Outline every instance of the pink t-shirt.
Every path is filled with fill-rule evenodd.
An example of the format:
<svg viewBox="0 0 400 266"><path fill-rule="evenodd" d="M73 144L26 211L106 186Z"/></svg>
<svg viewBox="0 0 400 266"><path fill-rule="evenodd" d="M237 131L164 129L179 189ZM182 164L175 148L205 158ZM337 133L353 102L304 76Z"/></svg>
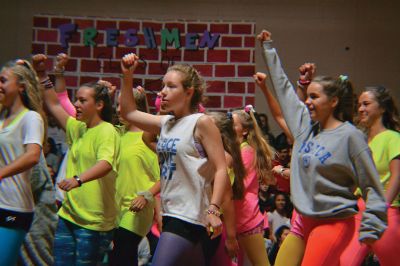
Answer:
<svg viewBox="0 0 400 266"><path fill-rule="evenodd" d="M241 148L241 152L242 158L247 174L244 180L244 184L245 190L243 199L234 201L236 219L237 229L237 233L243 233L253 229L264 221L264 217L259 209L258 200L259 180L257 176L256 170L253 166L253 161L255 156L255 152L253 148L246 143L242 143Z"/></svg>

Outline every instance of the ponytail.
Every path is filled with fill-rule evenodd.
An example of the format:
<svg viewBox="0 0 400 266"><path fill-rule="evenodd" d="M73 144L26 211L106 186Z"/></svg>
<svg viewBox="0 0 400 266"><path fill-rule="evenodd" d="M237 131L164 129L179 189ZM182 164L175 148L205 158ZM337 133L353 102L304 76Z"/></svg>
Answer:
<svg viewBox="0 0 400 266"><path fill-rule="evenodd" d="M255 158L253 163L253 167L255 167L258 178L267 185L273 183L273 178L271 173L272 165L272 161L274 152L273 149L267 142L264 138L260 128L258 125L256 117L256 112L252 106L248 106L244 109L247 111L239 110L233 112L238 116L242 124L243 128L247 129L248 133L245 137L250 146L256 151Z"/></svg>
<svg viewBox="0 0 400 266"><path fill-rule="evenodd" d="M219 129L221 134L222 139L224 148L225 151L232 156L233 165L232 166L234 173L234 181L232 186L233 194L233 199L243 199L245 187L243 181L246 175L246 171L243 163L240 151L240 145L237 139L236 133L233 126L232 112L225 114L221 112L211 112L206 114L213 118L214 122Z"/></svg>

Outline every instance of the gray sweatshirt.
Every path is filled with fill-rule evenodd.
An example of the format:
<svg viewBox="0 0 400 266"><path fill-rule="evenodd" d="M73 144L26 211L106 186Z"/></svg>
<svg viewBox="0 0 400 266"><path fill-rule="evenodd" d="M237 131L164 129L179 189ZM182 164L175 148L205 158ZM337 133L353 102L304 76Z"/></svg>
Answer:
<svg viewBox="0 0 400 266"><path fill-rule="evenodd" d="M359 239L370 238L378 239L386 227L386 206L382 187L364 134L347 121L334 129L320 131L318 123L312 121L305 104L298 99L293 86L289 81L282 68L278 55L272 45L272 40L264 44L264 56L272 83L286 122L295 140L291 160L291 188L293 201L297 211L303 215L315 218L345 218L354 215L358 212L357 203L357 198L354 194L355 188L360 187L366 204L366 208L362 219Z"/></svg>

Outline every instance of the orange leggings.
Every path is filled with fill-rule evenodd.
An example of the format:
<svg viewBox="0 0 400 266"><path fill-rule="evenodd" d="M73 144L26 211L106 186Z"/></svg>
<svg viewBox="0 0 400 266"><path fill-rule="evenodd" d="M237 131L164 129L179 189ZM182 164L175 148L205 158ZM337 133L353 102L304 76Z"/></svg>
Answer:
<svg viewBox="0 0 400 266"><path fill-rule="evenodd" d="M388 209L388 227L380 239L370 246L362 244L358 241L358 230L360 226L363 210L365 209L364 202L359 200L359 205L360 211L355 220L356 231L351 242L342 255L340 260L342 265L351 266L360 266L368 253L368 252L373 251L378 257L380 265L385 266L399 265L400 239L400 213L399 208L392 207Z"/></svg>
<svg viewBox="0 0 400 266"><path fill-rule="evenodd" d="M355 224L354 217L339 219L318 219L302 216L304 239L306 247L302 263L303 266L318 266L322 265L327 266L338 266L340 261L340 256L350 242L354 234L355 228Z"/></svg>

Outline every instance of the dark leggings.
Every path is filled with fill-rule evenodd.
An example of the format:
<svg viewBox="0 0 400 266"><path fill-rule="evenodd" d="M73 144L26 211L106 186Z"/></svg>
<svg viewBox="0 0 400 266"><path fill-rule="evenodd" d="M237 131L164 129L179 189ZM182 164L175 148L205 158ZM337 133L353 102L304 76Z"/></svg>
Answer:
<svg viewBox="0 0 400 266"><path fill-rule="evenodd" d="M126 266L131 265L138 266L138 246L141 240L142 240L142 236L140 236L130 231L120 227L115 230L113 240L114 246L113 250L110 255L110 266Z"/></svg>
<svg viewBox="0 0 400 266"><path fill-rule="evenodd" d="M221 235L214 239L206 238L202 245L205 263L206 266L212 265L211 264L211 262L213 258L216 253L221 241Z"/></svg>
<svg viewBox="0 0 400 266"><path fill-rule="evenodd" d="M202 240L207 236L206 229L202 226L192 224L175 218L167 217L163 217L163 231L161 235L152 261L152 265L157 266L172 266L179 265L204 266L204 257L202 247Z"/></svg>

